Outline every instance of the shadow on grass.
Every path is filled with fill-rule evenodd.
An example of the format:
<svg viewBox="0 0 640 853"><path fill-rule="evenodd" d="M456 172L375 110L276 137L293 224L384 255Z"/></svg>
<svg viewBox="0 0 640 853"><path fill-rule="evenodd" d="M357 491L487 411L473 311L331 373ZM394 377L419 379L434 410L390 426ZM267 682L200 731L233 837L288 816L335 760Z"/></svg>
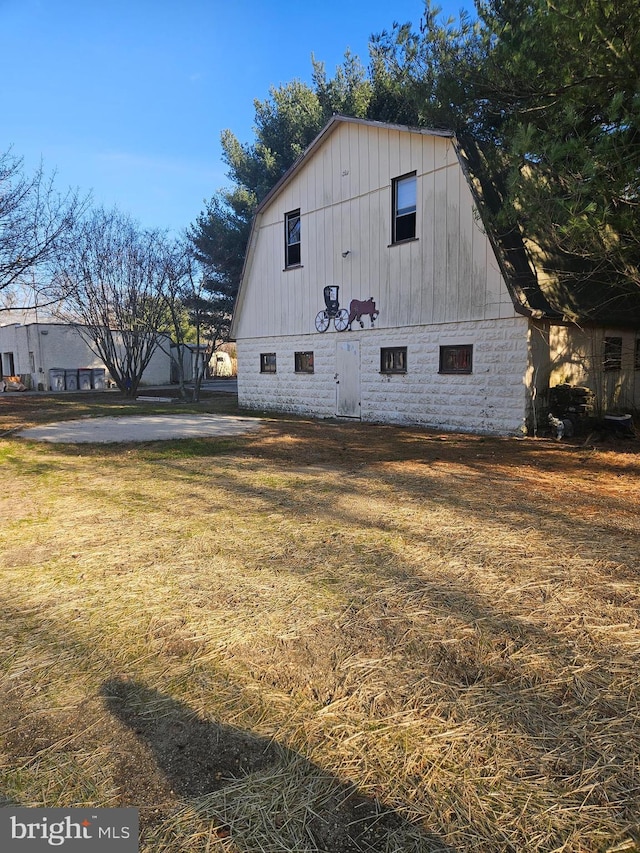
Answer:
<svg viewBox="0 0 640 853"><path fill-rule="evenodd" d="M187 705L133 680L113 679L103 684L101 692L107 708L113 716L132 730L140 742L150 750L156 763L177 795L201 817L214 821L218 837L230 836L239 849L248 851L268 849L352 853L398 850L426 853L452 850L433 834L422 832L393 810L386 809L377 801L360 793L354 785L343 783L296 752L254 733L203 719Z"/></svg>

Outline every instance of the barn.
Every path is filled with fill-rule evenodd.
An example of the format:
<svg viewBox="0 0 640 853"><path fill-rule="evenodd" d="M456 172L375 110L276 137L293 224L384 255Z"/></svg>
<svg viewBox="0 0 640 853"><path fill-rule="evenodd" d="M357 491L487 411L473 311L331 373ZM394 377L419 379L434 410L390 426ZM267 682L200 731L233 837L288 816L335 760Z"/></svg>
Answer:
<svg viewBox="0 0 640 853"><path fill-rule="evenodd" d="M242 407L397 424L417 424L441 429L494 434L521 434L537 430L549 406L549 390L555 386L588 387L600 411L636 409L640 402L640 304L631 296L591 315L552 290L523 246L518 256L503 246L481 218L477 186L471 178L464 152L452 133L335 116L258 206L252 228L230 334L237 344L239 402Z"/></svg>

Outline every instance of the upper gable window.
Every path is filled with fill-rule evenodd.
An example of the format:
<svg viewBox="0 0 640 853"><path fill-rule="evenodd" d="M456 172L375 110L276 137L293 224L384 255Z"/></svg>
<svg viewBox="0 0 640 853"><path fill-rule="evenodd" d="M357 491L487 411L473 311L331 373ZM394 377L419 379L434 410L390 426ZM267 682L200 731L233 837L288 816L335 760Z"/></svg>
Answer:
<svg viewBox="0 0 640 853"><path fill-rule="evenodd" d="M416 238L416 233L417 177L415 172L401 177L395 178L392 185L393 194L392 244Z"/></svg>
<svg viewBox="0 0 640 853"><path fill-rule="evenodd" d="M297 266L301 265L301 234L300 209L285 214L285 268Z"/></svg>

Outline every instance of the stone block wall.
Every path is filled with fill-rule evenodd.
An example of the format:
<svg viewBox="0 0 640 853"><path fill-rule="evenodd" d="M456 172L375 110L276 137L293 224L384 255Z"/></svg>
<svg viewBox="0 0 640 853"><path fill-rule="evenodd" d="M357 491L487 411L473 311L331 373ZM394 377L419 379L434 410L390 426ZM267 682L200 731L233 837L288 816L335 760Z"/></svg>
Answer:
<svg viewBox="0 0 640 853"><path fill-rule="evenodd" d="M508 319L389 329L366 328L337 334L333 329L323 334L238 340L238 392L240 406L254 409L284 411L323 418L336 417L336 345L338 340L358 340L360 351L360 383L361 417L363 421L430 426L446 430L498 434L510 434L522 431L528 412L529 392L526 385L528 361L528 321L521 316ZM473 348L473 368L470 374L439 374L440 346L470 344ZM407 347L407 372L403 374L383 374L380 369L380 350L385 347ZM294 355L298 351L314 352L314 374L295 374ZM260 373L260 353L276 353L276 374Z"/></svg>

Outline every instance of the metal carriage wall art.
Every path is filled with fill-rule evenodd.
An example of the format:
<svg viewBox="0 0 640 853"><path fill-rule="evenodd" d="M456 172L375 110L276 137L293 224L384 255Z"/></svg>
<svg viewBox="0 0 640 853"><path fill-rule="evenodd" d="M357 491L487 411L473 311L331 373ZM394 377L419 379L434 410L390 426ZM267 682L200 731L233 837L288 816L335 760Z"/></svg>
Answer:
<svg viewBox="0 0 640 853"><path fill-rule="evenodd" d="M318 313L315 320L315 325L318 332L325 332L329 327L332 318L336 331L344 331L348 325L348 312L344 309L340 309L338 297L339 286L335 285L329 285L324 287L323 291L326 308Z"/></svg>
<svg viewBox="0 0 640 853"><path fill-rule="evenodd" d="M351 300L349 311L340 308L338 296L339 286L335 285L329 285L324 287L323 291L326 308L317 313L315 324L317 331L324 332L328 329L331 321L333 319L335 329L340 332L350 330L354 320L360 323L361 328L364 328L363 316L368 315L372 327L379 314L372 296L367 300Z"/></svg>

